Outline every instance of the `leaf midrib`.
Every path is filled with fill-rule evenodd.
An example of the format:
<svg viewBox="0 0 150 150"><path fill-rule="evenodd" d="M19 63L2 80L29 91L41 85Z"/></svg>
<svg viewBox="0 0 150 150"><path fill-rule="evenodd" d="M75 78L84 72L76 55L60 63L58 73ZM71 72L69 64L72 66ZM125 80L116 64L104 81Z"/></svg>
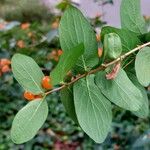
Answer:
<svg viewBox="0 0 150 150"><path fill-rule="evenodd" d="M86 81L88 93L92 107L94 112L97 124L98 130L101 131L99 125L98 126L98 121L96 113L93 105L95 105L92 100L92 97L90 93L91 93L90 90L88 79L86 77ZM104 120L102 118L102 120L104 124ZM96 107L98 107L97 105Z"/></svg>
<svg viewBox="0 0 150 150"><path fill-rule="evenodd" d="M38 105L34 112L31 116L31 118L29 118L23 129L26 129L26 126L27 128L30 123L32 119L33 119L41 105L44 101L44 99L42 99ZM18 127L20 127L19 125Z"/></svg>

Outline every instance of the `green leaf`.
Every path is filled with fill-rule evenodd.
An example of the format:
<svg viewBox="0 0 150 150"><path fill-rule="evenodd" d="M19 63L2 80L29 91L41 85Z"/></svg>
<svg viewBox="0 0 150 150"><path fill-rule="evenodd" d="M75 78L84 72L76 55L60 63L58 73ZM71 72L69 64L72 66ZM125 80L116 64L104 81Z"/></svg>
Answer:
<svg viewBox="0 0 150 150"><path fill-rule="evenodd" d="M63 80L67 73L69 71L73 68L76 63L78 59L84 52L84 46L83 44L79 44L79 45L73 48L71 48L73 49L69 51L65 51L60 58L59 62L55 69L52 71L50 75L52 79L53 85L58 84L61 82L63 82Z"/></svg>
<svg viewBox="0 0 150 150"><path fill-rule="evenodd" d="M110 33L114 33L118 34L121 40L122 45L122 49L124 53L129 51L141 44L141 42L135 34L125 29L120 29L108 26L104 27L103 26L101 33L101 37L103 42L104 41L104 37L105 35Z"/></svg>
<svg viewBox="0 0 150 150"><path fill-rule="evenodd" d="M142 107L137 111L133 112L135 115L141 118L145 118L148 117L149 113L149 103L147 93L145 89L138 81L135 75L130 73L128 75L130 79L139 90L141 91L142 95L142 100L141 98L142 103Z"/></svg>
<svg viewBox="0 0 150 150"><path fill-rule="evenodd" d="M120 6L121 20L121 24L122 28L127 29L133 32L138 34L138 35L146 32L146 25L143 17L141 13L140 2L140 0L122 0L121 7Z"/></svg>
<svg viewBox="0 0 150 150"><path fill-rule="evenodd" d="M121 107L125 109L133 111L137 111L142 106L142 102L141 101L142 95L140 91L129 79L124 70L121 69L118 74L116 78L113 80L108 80L105 78L106 74L106 72L104 71L100 71L102 72L97 73L95 81L97 85L105 96L112 102L120 107Z"/></svg>
<svg viewBox="0 0 150 150"><path fill-rule="evenodd" d="M12 71L14 76L21 86L26 90L31 92L35 94L43 93L43 90L41 86L41 81L44 76L40 68L34 60L30 57L20 54L15 54L12 59Z"/></svg>
<svg viewBox="0 0 150 150"><path fill-rule="evenodd" d="M78 124L78 122L75 110L74 101L72 88L68 87L69 88L66 88L62 90L61 90L60 94L61 92L61 99L64 106L66 110L66 111L71 118L72 118L74 122Z"/></svg>
<svg viewBox="0 0 150 150"><path fill-rule="evenodd" d="M136 57L135 64L136 75L138 79L138 80L142 85L146 87L149 86L150 82L150 48L148 47L144 47L146 48L141 49L138 53Z"/></svg>
<svg viewBox="0 0 150 150"><path fill-rule="evenodd" d="M111 108L112 110L111 104L103 95L94 82L94 75L90 75L85 78L81 79L74 84L74 89L73 87L74 93L74 98L75 108L78 120L79 123L81 127L86 133L88 135L96 142L98 143L102 143L105 139L109 131L112 119L112 113Z"/></svg>
<svg viewBox="0 0 150 150"><path fill-rule="evenodd" d="M85 48L84 53L79 59L77 63L78 70L86 71L89 70L98 64L99 59L98 56L98 45L96 40L96 36L93 29L90 24L83 15L78 9L72 6L70 6L65 12L61 19L59 30L60 41L62 49L67 52L71 50L74 47L81 43L83 43Z"/></svg>
<svg viewBox="0 0 150 150"><path fill-rule="evenodd" d="M120 37L119 38L118 34L114 33L108 33L110 34L106 34L104 37L104 51L106 51L106 59L114 59L118 58L121 54L122 50L122 45Z"/></svg>
<svg viewBox="0 0 150 150"><path fill-rule="evenodd" d="M47 117L48 113L48 106L46 100L43 100L39 99L30 102L18 112L14 119L12 126L11 133L11 138L14 143L19 144L26 142L33 138L36 134L37 132L41 127L45 121Z"/></svg>

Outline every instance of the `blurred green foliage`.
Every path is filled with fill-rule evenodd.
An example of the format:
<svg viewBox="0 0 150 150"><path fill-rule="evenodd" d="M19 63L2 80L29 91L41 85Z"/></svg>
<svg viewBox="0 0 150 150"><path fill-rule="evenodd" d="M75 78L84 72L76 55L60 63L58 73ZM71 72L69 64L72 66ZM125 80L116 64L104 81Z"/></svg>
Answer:
<svg viewBox="0 0 150 150"><path fill-rule="evenodd" d="M0 1L0 17L1 17L7 20L11 20L28 21L33 21L37 20L41 22L41 21L46 20L51 20L53 16L49 9L39 0L4 0Z"/></svg>

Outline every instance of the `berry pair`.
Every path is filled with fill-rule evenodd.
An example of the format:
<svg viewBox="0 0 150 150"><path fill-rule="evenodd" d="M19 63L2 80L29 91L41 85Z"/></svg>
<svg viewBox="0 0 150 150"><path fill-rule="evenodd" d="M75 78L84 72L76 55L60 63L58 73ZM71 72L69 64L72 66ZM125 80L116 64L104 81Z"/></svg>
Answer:
<svg viewBox="0 0 150 150"><path fill-rule="evenodd" d="M49 76L45 76L42 80L41 83L42 87L47 90L49 90L53 88L51 78ZM42 95L34 95L33 93L26 91L24 93L24 98L30 101L38 98L42 98Z"/></svg>
<svg viewBox="0 0 150 150"><path fill-rule="evenodd" d="M4 73L10 72L11 71L10 66L11 63L9 59L3 58L1 59L0 60L0 76Z"/></svg>

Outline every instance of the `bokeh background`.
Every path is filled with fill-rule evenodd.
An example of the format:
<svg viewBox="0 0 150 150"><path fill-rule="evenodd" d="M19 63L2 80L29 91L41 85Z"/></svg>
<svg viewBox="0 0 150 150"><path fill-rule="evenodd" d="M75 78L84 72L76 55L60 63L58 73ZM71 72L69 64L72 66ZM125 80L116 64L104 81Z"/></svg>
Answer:
<svg viewBox="0 0 150 150"><path fill-rule="evenodd" d="M150 150L150 118L142 119L138 118L129 112L115 107L113 111L113 121L111 131L103 144L96 144L77 126L74 123L67 115L59 97L59 93L54 93L48 96L47 99L49 106L49 115L46 122L38 133L35 138L25 144L19 145L13 144L10 138L10 131L12 122L15 115L27 102L22 95L24 91L19 85L13 77L11 70L11 64L10 66L11 58L14 53L20 53L28 55L34 58L37 63L39 64L45 75L49 75L49 73L55 66L58 62L61 54L61 48L59 43L58 28L60 19L68 4L72 4L79 8L87 17L95 29L99 46L101 46L99 34L102 26L106 25L110 25L118 27L120 26L119 10L120 0L52 0L0 0L0 150L75 150ZM142 10L148 29L150 25L150 1L146 0L142 0ZM4 60L8 62L8 64L1 64ZM146 92L150 95L149 91Z"/></svg>

